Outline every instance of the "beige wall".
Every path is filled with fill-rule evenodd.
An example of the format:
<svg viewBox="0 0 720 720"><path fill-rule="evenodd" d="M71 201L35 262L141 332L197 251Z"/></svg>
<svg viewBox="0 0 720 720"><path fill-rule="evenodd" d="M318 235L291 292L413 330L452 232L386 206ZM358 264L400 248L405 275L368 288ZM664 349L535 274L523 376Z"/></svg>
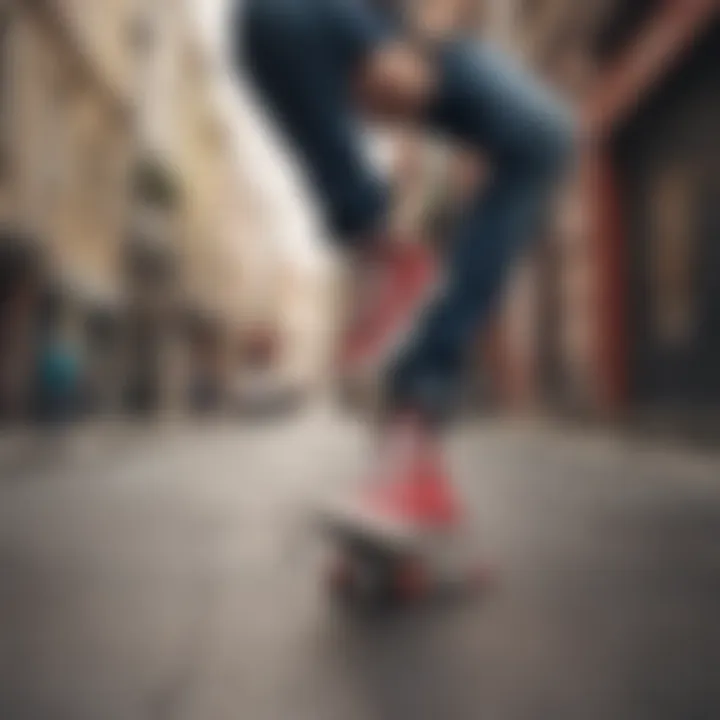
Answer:
<svg viewBox="0 0 720 720"><path fill-rule="evenodd" d="M133 92L133 75L131 33L133 19L138 9L151 4L154 0L42 0L48 4L55 5L59 16L63 19L79 48L93 66L94 70L117 96L131 97Z"/></svg>
<svg viewBox="0 0 720 720"><path fill-rule="evenodd" d="M182 292L187 302L231 328L242 271L242 263L230 240L230 224L243 225L229 216L228 188L232 181L232 153L226 142L227 127L214 101L211 90L213 78L209 70L207 57L199 43L193 18L184 4L170 0L160 0L143 8L155 40L148 56L142 61L138 87L140 110L137 126L139 152L155 159L174 176L180 189L181 200L172 241L180 259ZM232 240L241 232L233 228Z"/></svg>
<svg viewBox="0 0 720 720"><path fill-rule="evenodd" d="M117 108L83 70L76 56L67 45L68 36L61 34L47 17L38 15L28 6L21 3L15 5L11 37L9 72L6 81L10 97L6 131L11 154L10 191L13 201L6 209L9 219L38 236L55 262L58 273L90 287L114 287L117 283L117 254L121 238L127 150L129 128Z"/></svg>

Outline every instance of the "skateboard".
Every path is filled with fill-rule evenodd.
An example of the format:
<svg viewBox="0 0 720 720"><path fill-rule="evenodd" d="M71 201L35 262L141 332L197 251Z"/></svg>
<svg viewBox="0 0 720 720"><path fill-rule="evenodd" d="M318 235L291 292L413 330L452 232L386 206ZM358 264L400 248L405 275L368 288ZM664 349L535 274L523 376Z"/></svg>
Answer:
<svg viewBox="0 0 720 720"><path fill-rule="evenodd" d="M357 602L372 607L381 607L412 604L432 599L457 599L475 596L489 586L493 575L488 565L475 561L469 562L452 558L449 562L446 553L438 552L439 548L445 549L449 540L455 540L446 533L421 532L410 528L389 525L369 516L353 517L327 512L319 517L320 530L330 542L332 552L327 575L328 589L333 597Z"/></svg>

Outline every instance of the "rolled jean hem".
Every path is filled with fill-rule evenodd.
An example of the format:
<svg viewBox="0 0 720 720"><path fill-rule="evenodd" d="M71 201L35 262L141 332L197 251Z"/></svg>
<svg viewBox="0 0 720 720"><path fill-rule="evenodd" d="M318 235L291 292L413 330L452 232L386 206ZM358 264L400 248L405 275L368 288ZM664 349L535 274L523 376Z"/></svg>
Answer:
<svg viewBox="0 0 720 720"><path fill-rule="evenodd" d="M383 413L384 417L395 417L409 414L419 417L423 423L435 429L441 429L450 424L456 413L456 395L453 388L448 388L446 381L440 385L435 379L416 377L411 384L401 384L396 381L389 380L385 387Z"/></svg>

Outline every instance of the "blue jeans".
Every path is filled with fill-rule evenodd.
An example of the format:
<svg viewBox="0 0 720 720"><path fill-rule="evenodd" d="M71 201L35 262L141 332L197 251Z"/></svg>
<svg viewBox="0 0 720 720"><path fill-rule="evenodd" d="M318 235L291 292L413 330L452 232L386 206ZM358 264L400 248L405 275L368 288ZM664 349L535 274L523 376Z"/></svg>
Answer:
<svg viewBox="0 0 720 720"><path fill-rule="evenodd" d="M440 75L439 87L423 118L427 128L484 153L493 162L492 182L466 209L453 238L444 293L425 314L410 344L405 348L389 373L388 390L394 406L405 406L435 415L448 409L457 390L467 348L499 297L505 276L523 244L536 233L552 191L572 155L574 132L570 113L544 86L486 44L459 38L431 50ZM389 193L383 181L377 177L362 152L351 86L355 71L372 50L402 36L402 27L361 0L245 0L243 17L237 16L237 58L246 68L259 94L295 147L317 191L331 229L343 243L355 244L370 240L386 219Z"/></svg>

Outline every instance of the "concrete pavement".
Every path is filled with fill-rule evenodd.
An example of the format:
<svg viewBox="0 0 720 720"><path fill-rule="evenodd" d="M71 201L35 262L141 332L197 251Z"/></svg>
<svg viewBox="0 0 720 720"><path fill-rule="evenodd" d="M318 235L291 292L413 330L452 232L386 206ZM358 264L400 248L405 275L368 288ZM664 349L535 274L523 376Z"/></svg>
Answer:
<svg viewBox="0 0 720 720"><path fill-rule="evenodd" d="M718 460L540 427L487 424L464 427L452 437L451 462L477 518L477 537L468 539L491 554L503 572L499 590L477 605L370 620L345 615L330 606L318 582L318 549L304 523L313 498L356 478L366 460L367 440L361 427L323 410L299 419L260 427L223 424L150 426L125 432L100 448L88 428L83 453L57 451L25 472L4 465L0 482L0 718L11 720L545 720L703 720L720 716L720 464Z"/></svg>

